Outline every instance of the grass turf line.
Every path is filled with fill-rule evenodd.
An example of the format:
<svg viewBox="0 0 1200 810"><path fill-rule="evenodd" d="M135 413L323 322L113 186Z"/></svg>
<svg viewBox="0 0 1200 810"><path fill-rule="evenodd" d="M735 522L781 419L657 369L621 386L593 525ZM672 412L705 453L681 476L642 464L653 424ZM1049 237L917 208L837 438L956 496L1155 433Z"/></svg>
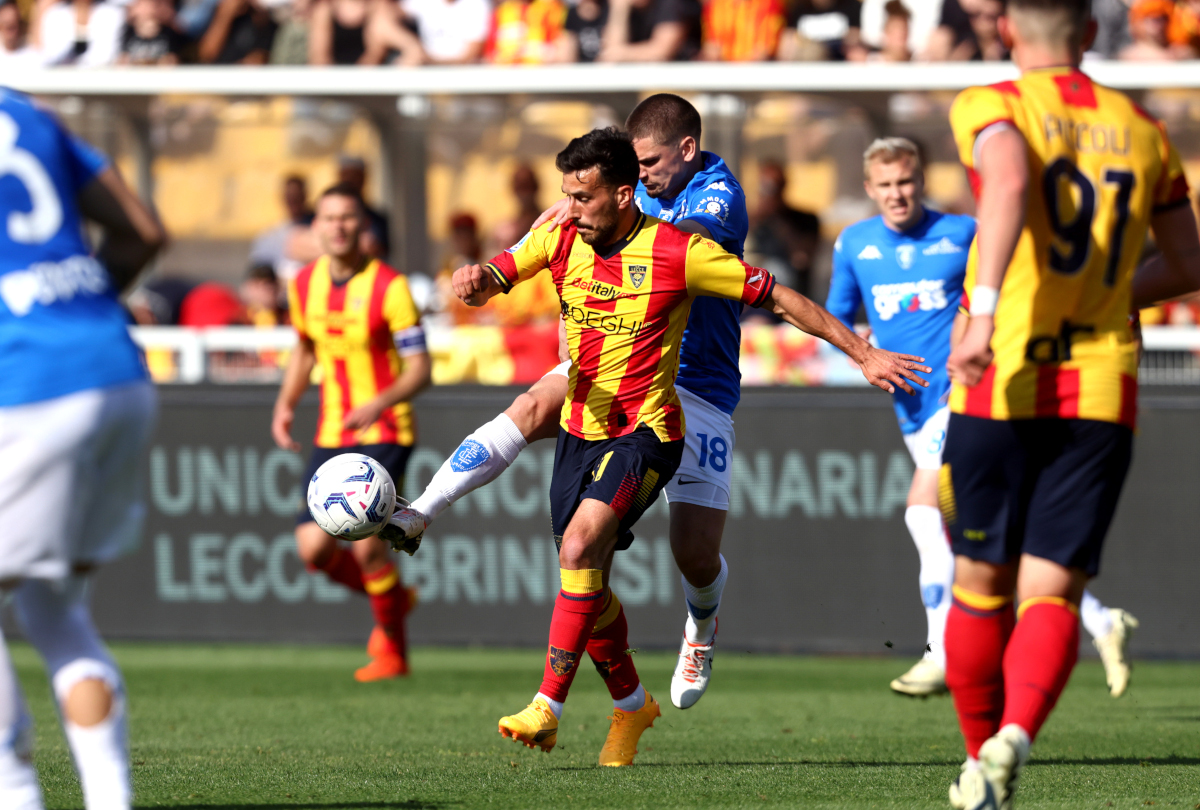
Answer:
<svg viewBox="0 0 1200 810"><path fill-rule="evenodd" d="M710 693L686 713L669 706L669 682L675 655L643 652L635 660L648 689L660 700L665 714L643 738L635 768L596 768L612 705L599 679L586 663L578 675L559 735L559 747L547 756L498 737L495 721L526 706L536 690L543 660L540 652L419 648L412 655L413 675L406 680L364 685L353 682L352 670L365 661L361 648L118 644L113 649L126 674L130 699L136 806L231 810L523 807L580 808L947 808L946 790L964 756L949 698L913 700L891 695L886 683L911 663L908 659L778 657L719 650ZM1117 701L1108 697L1098 663L1083 662L1039 740L1017 796L1021 808L1200 807L1200 663L1139 662L1129 694ZM13 656L38 724L37 761L49 810L83 807L39 660L28 646L15 644Z"/></svg>

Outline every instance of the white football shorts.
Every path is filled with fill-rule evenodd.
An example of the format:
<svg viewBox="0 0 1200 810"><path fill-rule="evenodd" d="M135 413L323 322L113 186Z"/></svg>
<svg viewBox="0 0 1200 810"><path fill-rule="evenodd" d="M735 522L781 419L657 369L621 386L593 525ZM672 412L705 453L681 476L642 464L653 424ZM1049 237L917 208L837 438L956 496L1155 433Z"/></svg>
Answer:
<svg viewBox="0 0 1200 810"><path fill-rule="evenodd" d="M916 467L925 470L938 470L942 465L942 455L950 412L948 404L935 412L917 431L904 435L904 440Z"/></svg>
<svg viewBox="0 0 1200 810"><path fill-rule="evenodd" d="M142 499L143 455L155 423L157 396L152 384L140 382L88 390L44 401L0 408L0 526L0 581L19 578L60 579L69 576L73 565L106 563L136 548L146 507Z"/></svg>
<svg viewBox="0 0 1200 810"><path fill-rule="evenodd" d="M677 385L676 389L682 403L686 428L685 445L681 463L675 475L665 488L667 503L689 503L721 510L728 510L732 465L732 457L735 441L734 423L732 417L706 401Z"/></svg>

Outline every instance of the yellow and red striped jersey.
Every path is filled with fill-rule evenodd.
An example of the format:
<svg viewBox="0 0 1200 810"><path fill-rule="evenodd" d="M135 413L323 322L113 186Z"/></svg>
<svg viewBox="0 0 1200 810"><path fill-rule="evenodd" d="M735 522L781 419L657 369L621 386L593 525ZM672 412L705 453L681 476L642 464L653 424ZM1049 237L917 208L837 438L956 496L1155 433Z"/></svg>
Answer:
<svg viewBox="0 0 1200 810"><path fill-rule="evenodd" d="M491 28L485 47L485 53L488 61L499 64L538 64L553 61L556 55L557 42L563 30L568 10L559 0L500 0L493 12Z"/></svg>
<svg viewBox="0 0 1200 810"><path fill-rule="evenodd" d="M1052 68L1026 72L1019 80L964 90L953 103L950 118L961 159L978 195L977 148L992 128L1015 127L1027 141L1029 180L1025 224L1002 286L991 345L995 358L980 384L970 389L955 384L950 401L953 412L996 419L1083 418L1133 426L1136 418L1137 352L1128 321L1133 279L1153 212L1188 203L1188 189L1178 155L1170 144L1164 126L1120 92L1098 85L1076 68ZM971 252L964 287L969 293L974 284L978 239Z"/></svg>
<svg viewBox="0 0 1200 810"><path fill-rule="evenodd" d="M568 394L561 416L562 427L579 438L594 440L623 436L646 424L665 442L684 438L683 413L674 387L681 336L695 295L713 295L760 307L769 297L775 282L769 272L748 265L709 239L687 234L660 220L639 213L632 231L601 255L579 238L573 224L551 231L547 227L528 233L521 241L486 265L505 291L549 268L558 292L572 359Z"/></svg>
<svg viewBox="0 0 1200 810"><path fill-rule="evenodd" d="M704 43L715 42L719 47L721 61L753 61L773 58L777 50L781 34L786 25L785 12L782 0L710 0L705 4L702 22L702 32Z"/></svg>
<svg viewBox="0 0 1200 810"><path fill-rule="evenodd" d="M342 422L347 412L369 401L394 382L403 367L402 355L425 351L419 316L404 275L375 259L344 283L334 283L329 272L329 257L323 257L303 269L288 285L291 320L301 339L311 339L322 375L319 417L315 439L317 447L338 447L385 443L412 445L415 440L415 427L411 404L404 401L384 411L380 419L358 436L356 431L343 429Z"/></svg>

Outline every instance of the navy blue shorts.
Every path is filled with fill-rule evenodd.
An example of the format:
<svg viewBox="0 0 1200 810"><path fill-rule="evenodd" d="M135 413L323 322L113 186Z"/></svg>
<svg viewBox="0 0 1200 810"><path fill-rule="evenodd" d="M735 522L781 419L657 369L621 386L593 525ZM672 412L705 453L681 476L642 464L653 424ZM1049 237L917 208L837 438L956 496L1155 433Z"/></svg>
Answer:
<svg viewBox="0 0 1200 810"><path fill-rule="evenodd" d="M991 564L1004 564L1025 552L1095 576L1099 570L1100 555L1131 460L1132 430L1113 423L1079 419L1038 419L1005 421L951 414L939 479L939 499L954 553Z"/></svg>
<svg viewBox="0 0 1200 810"><path fill-rule="evenodd" d="M626 436L602 440L584 440L560 428L556 450L550 491L552 529L556 545L560 547L563 535L581 502L586 499L594 499L610 505L620 517L616 549L627 549L635 539L631 528L657 498L662 490L674 475L682 459L684 440L662 442L652 430L642 425Z"/></svg>
<svg viewBox="0 0 1200 810"><path fill-rule="evenodd" d="M314 447L302 484L306 489L319 467L335 456L347 453L356 453L368 456L379 462L388 472L393 480L398 497L403 493L405 473L408 461L414 447L395 444L375 444L369 445L334 448ZM306 504L296 515L296 525L313 521Z"/></svg>

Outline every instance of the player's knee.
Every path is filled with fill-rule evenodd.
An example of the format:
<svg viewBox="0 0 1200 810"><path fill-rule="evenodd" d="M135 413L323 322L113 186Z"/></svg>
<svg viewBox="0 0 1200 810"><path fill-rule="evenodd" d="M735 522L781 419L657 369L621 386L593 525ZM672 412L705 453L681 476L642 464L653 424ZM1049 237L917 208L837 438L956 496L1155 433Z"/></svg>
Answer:
<svg viewBox="0 0 1200 810"><path fill-rule="evenodd" d="M710 584L719 576L721 569L720 557L719 552L690 546L673 544L672 548L677 565L684 578L695 587L704 587Z"/></svg>
<svg viewBox="0 0 1200 810"><path fill-rule="evenodd" d="M110 662L86 658L79 658L65 665L53 674L51 679L54 692L65 719L73 724L86 727L99 724L120 710L122 686L120 674Z"/></svg>

